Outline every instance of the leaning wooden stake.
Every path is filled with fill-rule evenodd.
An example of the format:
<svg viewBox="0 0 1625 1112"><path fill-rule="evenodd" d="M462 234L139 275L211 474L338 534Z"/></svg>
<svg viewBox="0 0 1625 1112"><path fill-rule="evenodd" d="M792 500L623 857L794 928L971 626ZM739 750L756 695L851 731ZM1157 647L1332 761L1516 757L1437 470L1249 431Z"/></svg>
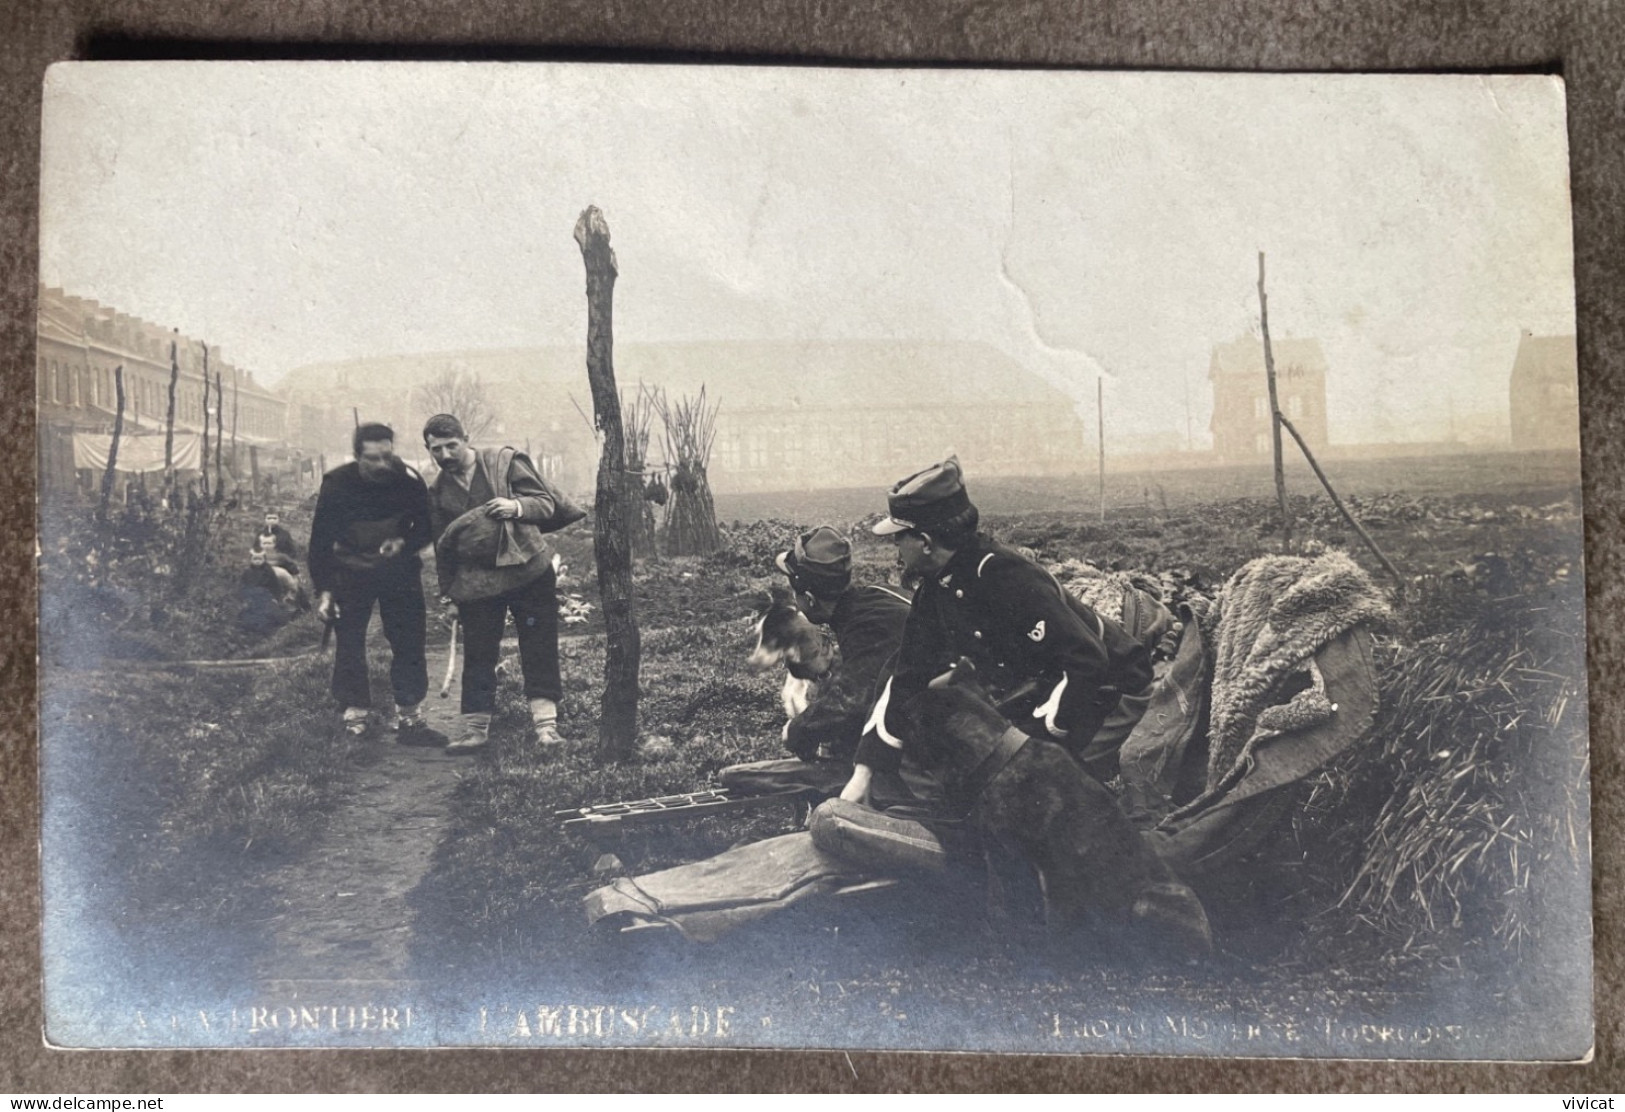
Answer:
<svg viewBox="0 0 1625 1112"><path fill-rule="evenodd" d="M1258 255L1259 266L1258 288L1260 300L1262 335L1272 423L1272 439L1274 478L1281 521L1283 547L1289 547L1291 543L1291 520L1288 512L1283 464L1283 449L1281 433L1283 417L1278 404L1276 376L1268 328L1267 301L1265 290L1265 255L1261 250Z"/></svg>
<svg viewBox="0 0 1625 1112"><path fill-rule="evenodd" d="M122 365L117 365L114 372L116 400L115 420L111 438L107 462L103 477L97 514L98 521L105 522L111 493L115 478L117 456L121 438L125 403L125 396Z"/></svg>
<svg viewBox="0 0 1625 1112"><path fill-rule="evenodd" d="M640 639L635 614L631 528L633 511L625 481L625 439L613 366L612 309L617 267L606 222L600 210L591 205L581 213L573 233L585 263L588 310L587 370L594 404L596 429L601 435L601 451L596 481L594 545L606 631L606 670L599 729L599 755L606 760L630 758L636 744Z"/></svg>
<svg viewBox="0 0 1625 1112"><path fill-rule="evenodd" d="M1287 417L1280 415L1280 425L1287 430L1295 441L1337 509L1395 581L1402 593L1406 587L1406 582L1398 569L1388 558L1339 497L1302 436Z"/></svg>

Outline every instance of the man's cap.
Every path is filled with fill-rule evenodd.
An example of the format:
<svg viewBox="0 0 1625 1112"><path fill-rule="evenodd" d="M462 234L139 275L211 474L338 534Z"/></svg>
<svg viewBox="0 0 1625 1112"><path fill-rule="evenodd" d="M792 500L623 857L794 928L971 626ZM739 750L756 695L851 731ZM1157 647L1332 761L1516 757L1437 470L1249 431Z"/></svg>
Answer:
<svg viewBox="0 0 1625 1112"><path fill-rule="evenodd" d="M959 518L972 507L963 483L961 468L957 457L952 457L901 480L888 491L888 515L871 529L877 535L891 535L911 530L930 532Z"/></svg>
<svg viewBox="0 0 1625 1112"><path fill-rule="evenodd" d="M791 581L793 587L822 596L838 594L849 585L851 572L851 553L849 541L829 525L822 525L798 537L793 548L778 554L774 563Z"/></svg>

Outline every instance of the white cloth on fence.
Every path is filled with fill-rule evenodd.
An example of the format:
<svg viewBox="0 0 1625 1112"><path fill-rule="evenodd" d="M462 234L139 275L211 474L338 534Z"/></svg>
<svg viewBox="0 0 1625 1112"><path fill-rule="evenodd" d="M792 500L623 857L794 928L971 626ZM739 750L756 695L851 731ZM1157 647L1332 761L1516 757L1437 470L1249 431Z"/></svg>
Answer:
<svg viewBox="0 0 1625 1112"><path fill-rule="evenodd" d="M148 433L137 435L121 435L114 470L132 473L159 472L165 470L163 433ZM91 433L74 433L73 438L74 468L106 471L112 436ZM201 452L201 438L199 434L176 432L173 444L173 466L180 470L196 470L200 468Z"/></svg>

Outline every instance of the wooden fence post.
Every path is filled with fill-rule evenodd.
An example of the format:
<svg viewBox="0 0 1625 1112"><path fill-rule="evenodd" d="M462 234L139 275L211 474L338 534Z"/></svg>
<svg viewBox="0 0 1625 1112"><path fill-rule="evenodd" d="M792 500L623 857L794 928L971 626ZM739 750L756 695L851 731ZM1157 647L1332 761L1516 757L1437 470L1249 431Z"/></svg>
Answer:
<svg viewBox="0 0 1625 1112"><path fill-rule="evenodd" d="M612 292L618 272L607 225L600 210L590 205L580 216L573 232L584 259L588 308L587 372L593 396L596 428L602 435L595 495L594 547L606 628L606 672L599 727L598 752L604 760L621 760L633 755L636 743L640 638L636 621L631 530L632 507L628 505L623 424L613 366Z"/></svg>
<svg viewBox="0 0 1625 1112"><path fill-rule="evenodd" d="M117 455L121 438L125 404L125 394L122 368L121 364L115 367L114 376L116 399L115 420L111 438L107 462L102 481L97 516L98 522L105 522L111 493L115 478Z"/></svg>
<svg viewBox="0 0 1625 1112"><path fill-rule="evenodd" d="M201 454L199 462L199 471L200 495L205 502L210 498L210 487L208 473L209 443L209 421L210 417L209 404L210 391L208 371L208 344L202 344L203 359L202 380L203 389L201 431Z"/></svg>
<svg viewBox="0 0 1625 1112"><path fill-rule="evenodd" d="M171 346L171 373L168 385L164 459L166 498L174 485L173 454L174 428L177 390L179 372L177 342L172 339Z"/></svg>

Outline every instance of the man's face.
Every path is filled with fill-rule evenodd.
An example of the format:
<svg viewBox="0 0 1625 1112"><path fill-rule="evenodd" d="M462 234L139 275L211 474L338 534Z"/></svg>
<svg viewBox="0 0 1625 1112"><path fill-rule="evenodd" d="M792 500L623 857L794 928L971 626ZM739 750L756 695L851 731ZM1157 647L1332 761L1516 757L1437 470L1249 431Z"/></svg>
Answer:
<svg viewBox="0 0 1625 1112"><path fill-rule="evenodd" d="M252 566L257 567L264 566L266 560L265 553L260 550L251 551L250 561Z"/></svg>
<svg viewBox="0 0 1625 1112"><path fill-rule="evenodd" d="M275 549L276 539L274 535L266 534L262 534L258 539L260 553L269 553Z"/></svg>
<svg viewBox="0 0 1625 1112"><path fill-rule="evenodd" d="M897 564L906 582L920 579L934 569L931 553L926 550L927 539L924 535L911 530L892 535L897 553Z"/></svg>
<svg viewBox="0 0 1625 1112"><path fill-rule="evenodd" d="M361 451L357 453L356 458L361 478L370 482L383 482L394 468L393 442L390 440L362 441Z"/></svg>
<svg viewBox="0 0 1625 1112"><path fill-rule="evenodd" d="M267 513L265 516L265 521L267 528L273 528L279 524L279 515L275 513Z"/></svg>
<svg viewBox="0 0 1625 1112"><path fill-rule="evenodd" d="M796 593L797 602L805 615L812 621L819 624L828 625L835 609L835 600L826 600L803 589Z"/></svg>
<svg viewBox="0 0 1625 1112"><path fill-rule="evenodd" d="M457 474L465 470L472 453L464 439L453 437L431 437L426 442L429 453L441 470Z"/></svg>

